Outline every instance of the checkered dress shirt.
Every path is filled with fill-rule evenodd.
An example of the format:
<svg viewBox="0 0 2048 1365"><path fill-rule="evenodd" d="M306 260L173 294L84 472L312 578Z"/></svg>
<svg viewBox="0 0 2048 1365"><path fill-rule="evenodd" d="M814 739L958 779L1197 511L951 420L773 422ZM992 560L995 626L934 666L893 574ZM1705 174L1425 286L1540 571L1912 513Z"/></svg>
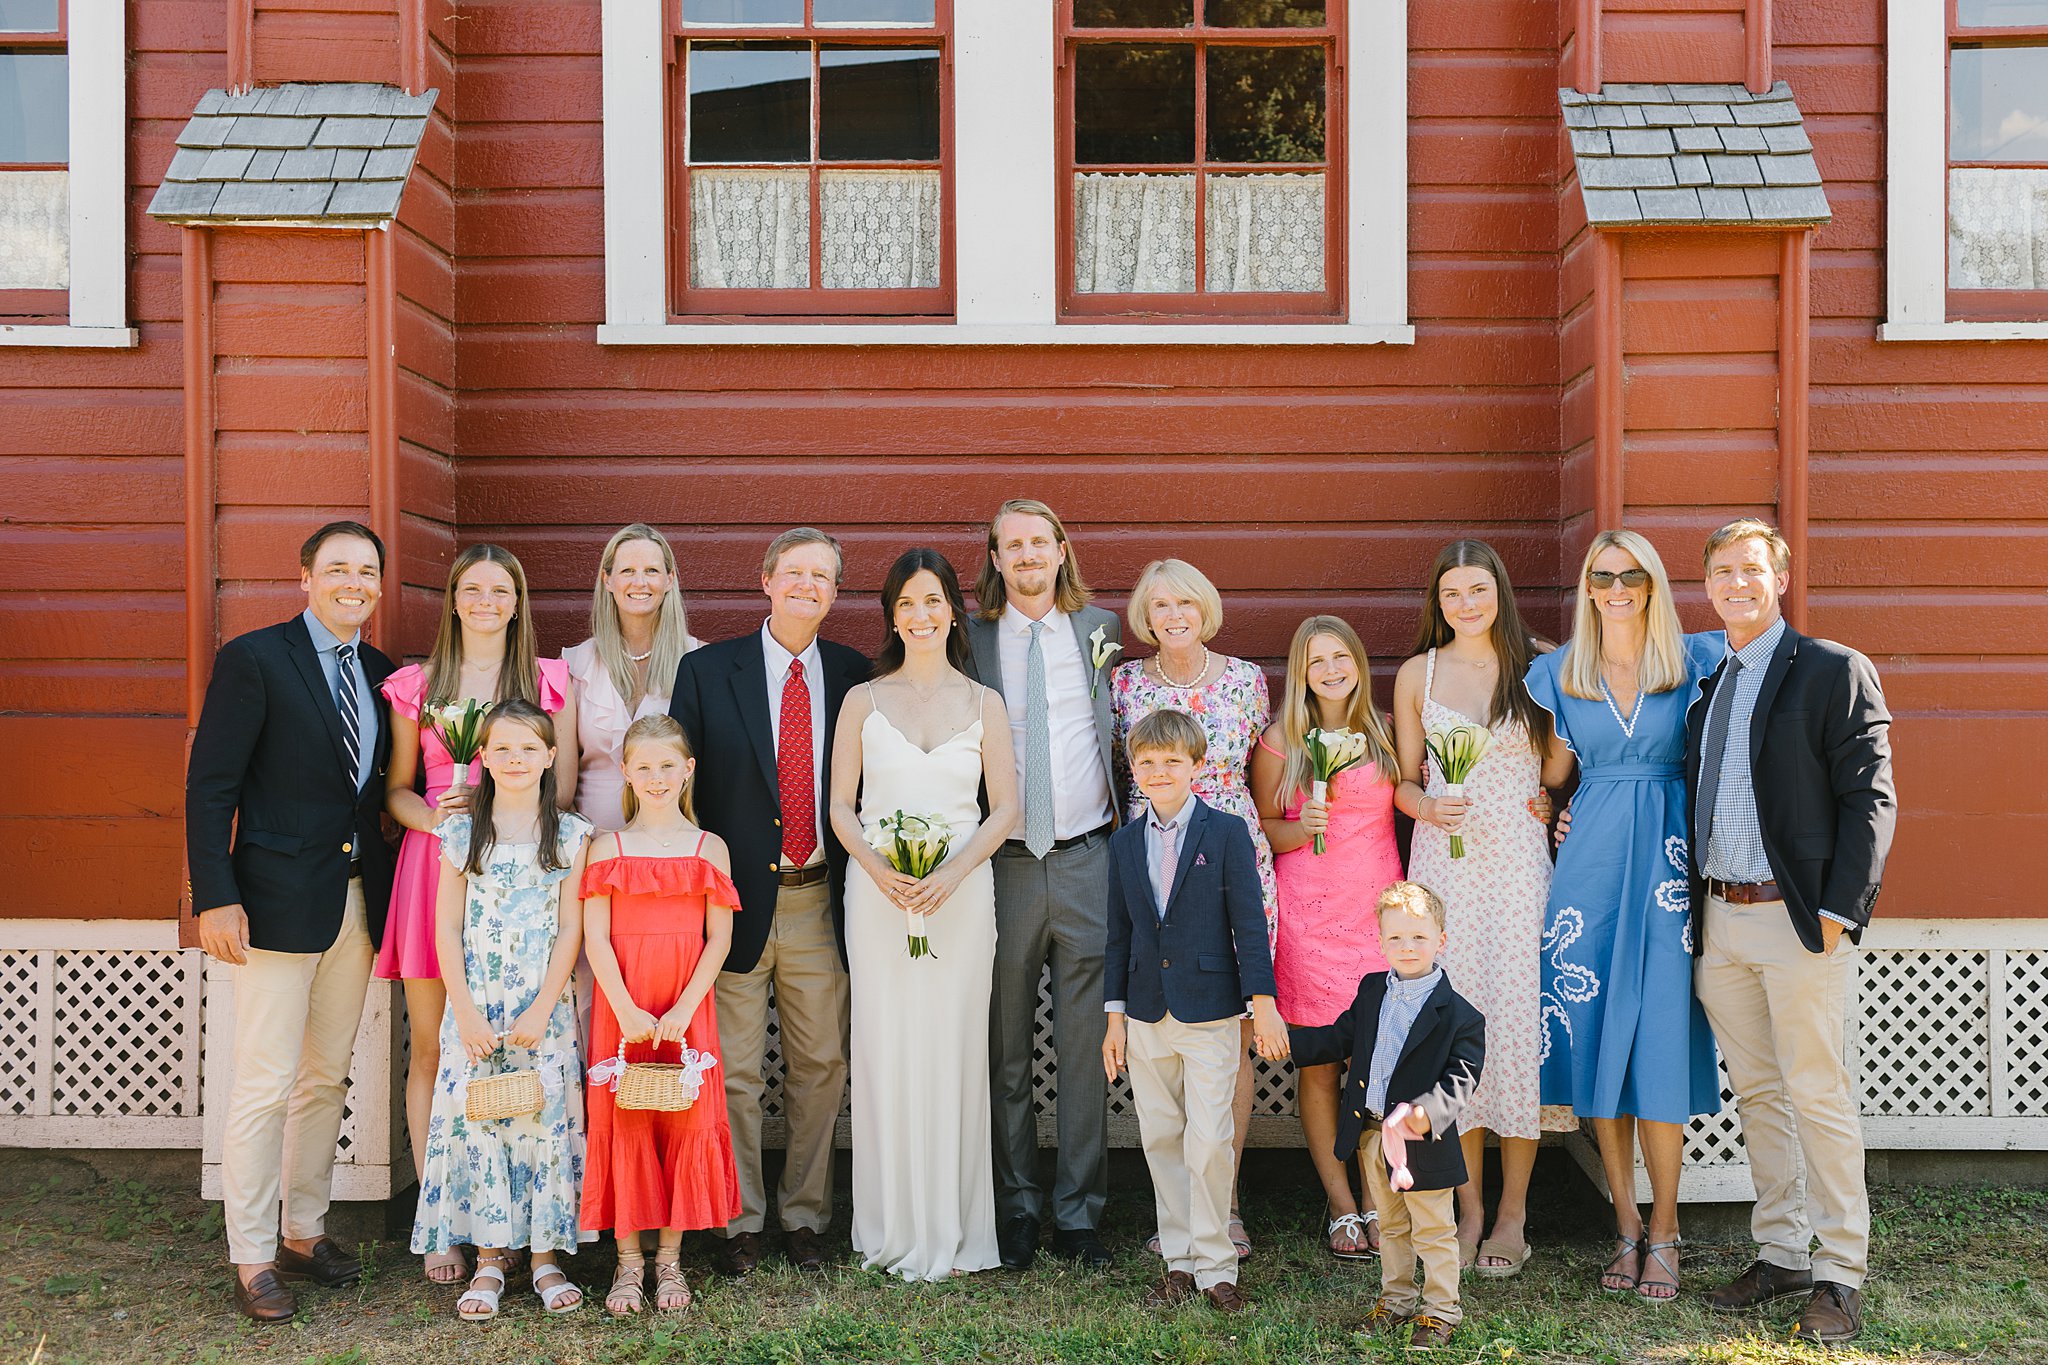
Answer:
<svg viewBox="0 0 2048 1365"><path fill-rule="evenodd" d="M1408 981L1389 969L1385 993L1379 1015L1377 1036L1368 1071L1367 1106L1374 1114L1384 1116L1388 1109L1387 1091L1391 1076L1421 1010L1443 976L1442 969L1438 967L1422 977Z"/></svg>
<svg viewBox="0 0 2048 1365"><path fill-rule="evenodd" d="M1763 842L1752 777L1750 733L1756 704L1771 658L1787 626L1782 618L1740 651L1729 651L1742 665L1734 680L1735 694L1732 702L1713 810L1710 838L1701 866L1707 877L1731 883L1760 883L1774 880Z"/></svg>

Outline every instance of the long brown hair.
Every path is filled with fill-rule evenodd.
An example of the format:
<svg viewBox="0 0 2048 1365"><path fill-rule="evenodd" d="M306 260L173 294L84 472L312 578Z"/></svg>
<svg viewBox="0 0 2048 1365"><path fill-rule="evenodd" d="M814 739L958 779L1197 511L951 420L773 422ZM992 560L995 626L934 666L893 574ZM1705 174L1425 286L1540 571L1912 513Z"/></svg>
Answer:
<svg viewBox="0 0 2048 1365"><path fill-rule="evenodd" d="M1093 594L1083 581L1075 552L1061 520L1048 505L1036 499L1015 498L1004 501L989 522L986 549L975 591L980 616L988 621L1001 618L1007 603L1007 588L994 562L1001 520L1010 515L1021 515L1042 518L1051 526L1063 556L1055 578L1055 609L1070 616L1089 603Z"/></svg>
<svg viewBox="0 0 2048 1365"><path fill-rule="evenodd" d="M1488 635L1498 664L1498 676L1485 720L1488 726L1505 717L1522 724L1532 747L1540 753L1547 750L1550 729L1547 715L1536 703L1523 682L1538 643L1524 625L1504 563L1493 547L1478 539L1459 539L1445 546L1435 559L1427 582L1422 619L1411 657L1451 642L1457 635L1442 611L1439 595L1443 575L1456 568L1479 568L1495 581L1498 613Z"/></svg>
<svg viewBox="0 0 2048 1365"><path fill-rule="evenodd" d="M497 564L511 577L516 592L513 618L507 625L508 636L493 701L501 703L516 699L539 706L537 646L526 576L518 559L508 550L490 543L476 543L457 556L448 573L436 639L426 665L430 677L426 705L439 706L454 701L459 694L462 653L460 622L455 605L459 582L470 569L481 563Z"/></svg>
<svg viewBox="0 0 2048 1365"><path fill-rule="evenodd" d="M930 571L938 580L951 610L952 620L947 632L946 650L949 663L961 673L972 676L972 666L966 634L966 610L956 570L940 552L928 547L914 547L898 557L887 576L879 598L885 621L885 639L875 658L870 677L880 679L902 668L907 650L894 624L895 603L910 579L922 571Z"/></svg>
<svg viewBox="0 0 2048 1365"><path fill-rule="evenodd" d="M481 876L490 851L496 842L493 819L496 791L495 779L486 765L471 805L472 827L469 854L463 870L470 877ZM560 870L568 866L560 848L560 813L553 767L549 764L540 777L538 817L539 864L543 870ZM551 718L536 703L516 698L498 703L486 714L482 732L486 749L492 729L500 723L515 723L527 727L552 750L557 747L555 727Z"/></svg>
<svg viewBox="0 0 2048 1365"><path fill-rule="evenodd" d="M1284 765L1279 794L1282 807L1308 792L1314 775L1304 740L1307 731L1320 724L1306 673L1310 642L1318 635L1330 636L1351 653L1358 672L1357 684L1347 706L1344 727L1367 737L1367 754L1381 781L1398 782L1399 770L1391 737L1373 698L1368 656L1357 634L1347 622L1333 615L1315 615L1304 620L1296 630L1288 655L1285 688L1277 718Z"/></svg>
<svg viewBox="0 0 2048 1365"><path fill-rule="evenodd" d="M643 743L660 743L670 745L686 759L695 759L683 727L669 715L657 714L641 718L633 723L625 733L620 750L622 765L629 761L634 748ZM695 823L693 796L694 780L685 778L679 798L679 808L685 819ZM623 814L628 824L636 818L640 808L638 797L628 780L622 795Z"/></svg>

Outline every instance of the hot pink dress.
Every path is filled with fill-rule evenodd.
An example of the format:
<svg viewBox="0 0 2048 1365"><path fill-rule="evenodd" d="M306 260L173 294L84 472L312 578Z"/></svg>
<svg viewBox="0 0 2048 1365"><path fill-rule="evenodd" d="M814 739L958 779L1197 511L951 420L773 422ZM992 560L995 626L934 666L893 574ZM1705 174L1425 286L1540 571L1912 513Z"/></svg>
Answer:
<svg viewBox="0 0 2048 1365"><path fill-rule="evenodd" d="M1290 1026L1322 1026L1331 1023L1352 1003L1363 976L1388 969L1380 945L1375 903L1380 891L1402 875L1394 822L1393 787L1370 762L1339 772L1331 784L1330 820L1324 854L1314 854L1312 842L1274 857L1280 911L1274 961L1278 1011ZM1297 798L1284 811L1287 820L1298 819L1305 800ZM1259 744L1277 753L1262 737Z"/></svg>
<svg viewBox="0 0 2048 1365"><path fill-rule="evenodd" d="M441 857L440 841L433 833L407 829L398 856L390 906L374 973L382 979L427 979L440 977L434 938L434 917ZM431 809L451 783L455 763L437 733L429 726L419 727L426 802ZM381 687L394 712L418 722L425 685L423 666L415 664L398 670L387 677ZM552 716L567 706L571 685L568 665L559 659L538 660L540 706ZM473 760L469 766L469 782L474 785L481 777L481 761Z"/></svg>

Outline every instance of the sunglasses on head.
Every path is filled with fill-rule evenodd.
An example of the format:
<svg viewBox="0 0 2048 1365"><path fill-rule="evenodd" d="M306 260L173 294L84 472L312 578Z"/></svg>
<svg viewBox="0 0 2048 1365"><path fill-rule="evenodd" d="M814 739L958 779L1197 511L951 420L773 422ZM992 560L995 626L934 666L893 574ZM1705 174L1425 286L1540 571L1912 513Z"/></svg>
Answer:
<svg viewBox="0 0 2048 1365"><path fill-rule="evenodd" d="M1589 570L1587 576L1589 584L1596 588L1611 588L1617 581L1625 587L1634 588L1642 587L1651 579L1648 571L1639 567L1622 571Z"/></svg>

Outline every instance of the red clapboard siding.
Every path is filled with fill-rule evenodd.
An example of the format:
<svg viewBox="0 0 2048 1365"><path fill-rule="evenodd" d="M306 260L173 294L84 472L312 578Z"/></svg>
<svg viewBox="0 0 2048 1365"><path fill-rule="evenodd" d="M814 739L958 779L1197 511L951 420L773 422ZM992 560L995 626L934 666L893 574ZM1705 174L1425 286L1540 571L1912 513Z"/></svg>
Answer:
<svg viewBox="0 0 2048 1365"><path fill-rule="evenodd" d="M397 69L398 36L395 6L375 0L255 0L252 51L254 80L265 85L290 81L390 81Z"/></svg>
<svg viewBox="0 0 2048 1365"><path fill-rule="evenodd" d="M1601 33L1602 75L1605 82L1741 82L1745 77L1744 0L1602 0Z"/></svg>

